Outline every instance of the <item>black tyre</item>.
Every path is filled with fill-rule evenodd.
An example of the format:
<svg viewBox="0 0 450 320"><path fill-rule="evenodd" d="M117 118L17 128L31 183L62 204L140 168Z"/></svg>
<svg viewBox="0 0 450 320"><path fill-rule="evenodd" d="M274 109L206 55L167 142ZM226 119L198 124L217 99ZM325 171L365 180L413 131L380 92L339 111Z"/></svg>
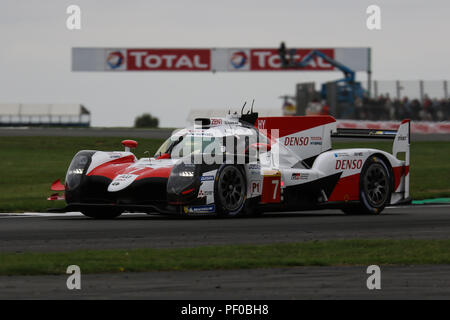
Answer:
<svg viewBox="0 0 450 320"><path fill-rule="evenodd" d="M214 188L214 197L216 207L216 211L219 216L233 216L245 213L247 198L246 194L247 192L246 181L245 176L241 169L237 166L231 165L223 165L217 172Z"/></svg>
<svg viewBox="0 0 450 320"><path fill-rule="evenodd" d="M392 189L392 176L391 171L381 157L373 156L367 159L362 169L359 181L359 192L360 200L358 204L349 205L341 210L347 214L371 214L375 215L381 213L385 207L390 201Z"/></svg>
<svg viewBox="0 0 450 320"><path fill-rule="evenodd" d="M122 214L123 212L122 210L111 208L88 208L90 209L85 209L81 211L82 214L88 217L96 219L112 219L116 218Z"/></svg>

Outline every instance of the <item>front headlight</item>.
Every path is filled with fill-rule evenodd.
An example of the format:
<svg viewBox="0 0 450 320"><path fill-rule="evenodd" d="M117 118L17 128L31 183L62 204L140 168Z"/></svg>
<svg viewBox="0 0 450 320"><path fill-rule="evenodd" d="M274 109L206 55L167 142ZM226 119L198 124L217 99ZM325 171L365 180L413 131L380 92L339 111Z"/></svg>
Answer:
<svg viewBox="0 0 450 320"><path fill-rule="evenodd" d="M173 167L168 181L167 188L168 193L173 194L179 194L186 189L195 187L196 183L199 179L197 177L197 167L193 164L187 164L182 161L178 161Z"/></svg>
<svg viewBox="0 0 450 320"><path fill-rule="evenodd" d="M66 179L65 179L68 189L74 189L78 187L81 182L82 177L90 164L92 155L96 152L94 151L86 151L84 150L77 153L73 159L70 165L66 175Z"/></svg>
<svg viewBox="0 0 450 320"><path fill-rule="evenodd" d="M179 176L184 177L193 177L194 175L194 171L181 171L180 173L179 171Z"/></svg>

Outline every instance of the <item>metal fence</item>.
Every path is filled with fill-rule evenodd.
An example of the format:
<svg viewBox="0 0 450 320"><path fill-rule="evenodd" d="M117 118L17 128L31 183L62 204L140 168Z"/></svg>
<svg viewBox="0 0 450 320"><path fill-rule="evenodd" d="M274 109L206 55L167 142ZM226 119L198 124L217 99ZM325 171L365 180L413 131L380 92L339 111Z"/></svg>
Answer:
<svg viewBox="0 0 450 320"><path fill-rule="evenodd" d="M410 80L405 81L403 80L388 80L384 81L378 80L372 82L372 97L376 98L381 97L388 97L392 99L402 99L406 97L410 100L418 99L420 102L424 102L426 98L433 99L449 99L448 80L435 80L431 81L417 80L418 81Z"/></svg>
<svg viewBox="0 0 450 320"><path fill-rule="evenodd" d="M410 118L414 120L433 121L446 121L450 120L450 103L447 80L437 81L422 81L424 80L410 81L393 80L391 81L373 81L371 98L367 97L360 101L356 101L353 115L347 118L359 119L378 120L400 120L406 118Z"/></svg>

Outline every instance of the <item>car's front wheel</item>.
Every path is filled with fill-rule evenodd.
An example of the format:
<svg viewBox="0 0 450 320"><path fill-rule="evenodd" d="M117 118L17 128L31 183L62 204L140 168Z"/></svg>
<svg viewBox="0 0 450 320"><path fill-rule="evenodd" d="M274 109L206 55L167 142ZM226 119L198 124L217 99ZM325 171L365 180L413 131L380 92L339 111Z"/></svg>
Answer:
<svg viewBox="0 0 450 320"><path fill-rule="evenodd" d="M220 168L217 174L215 183L214 192L216 211L219 216L234 216L243 213L247 201L246 192L247 194L245 176L238 166L230 165L225 165Z"/></svg>
<svg viewBox="0 0 450 320"><path fill-rule="evenodd" d="M391 183L391 172L382 158L376 156L372 156L365 162L359 180L359 194L360 200L358 204L350 205L342 209L345 214L380 214L388 203L389 204L392 190Z"/></svg>

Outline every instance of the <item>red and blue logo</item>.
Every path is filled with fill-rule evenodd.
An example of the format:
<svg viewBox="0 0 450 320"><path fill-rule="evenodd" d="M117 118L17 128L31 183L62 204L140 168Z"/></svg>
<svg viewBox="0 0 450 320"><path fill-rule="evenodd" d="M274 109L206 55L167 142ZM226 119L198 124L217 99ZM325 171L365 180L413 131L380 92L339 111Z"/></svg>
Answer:
<svg viewBox="0 0 450 320"><path fill-rule="evenodd" d="M230 60L231 65L236 69L239 69L243 67L247 64L248 60L248 58L247 54L243 51L237 51L232 54Z"/></svg>
<svg viewBox="0 0 450 320"><path fill-rule="evenodd" d="M107 65L112 69L116 69L120 67L124 62L125 59L123 54L119 51L110 52L106 60Z"/></svg>

